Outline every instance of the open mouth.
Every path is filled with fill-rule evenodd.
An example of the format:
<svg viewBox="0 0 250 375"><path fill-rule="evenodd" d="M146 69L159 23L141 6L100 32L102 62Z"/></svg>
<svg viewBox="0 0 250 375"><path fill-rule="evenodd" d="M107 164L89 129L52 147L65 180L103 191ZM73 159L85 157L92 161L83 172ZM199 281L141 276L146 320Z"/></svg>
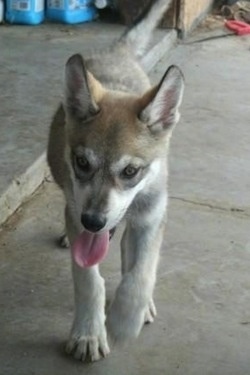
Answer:
<svg viewBox="0 0 250 375"><path fill-rule="evenodd" d="M115 232L116 228L115 226L114 228L112 228L109 232L109 240L111 240Z"/></svg>
<svg viewBox="0 0 250 375"><path fill-rule="evenodd" d="M87 267L91 267L95 265L100 263L106 256L108 252L109 248L110 241L114 234L116 228L114 226L111 230L99 233L94 233L84 230L75 240L72 247L72 253L74 261L81 267L83 268Z"/></svg>

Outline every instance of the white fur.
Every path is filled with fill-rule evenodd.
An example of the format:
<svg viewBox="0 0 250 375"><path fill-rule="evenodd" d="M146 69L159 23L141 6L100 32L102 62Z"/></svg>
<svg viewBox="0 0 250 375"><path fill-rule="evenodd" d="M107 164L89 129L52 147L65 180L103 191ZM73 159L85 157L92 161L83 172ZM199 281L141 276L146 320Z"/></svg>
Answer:
<svg viewBox="0 0 250 375"><path fill-rule="evenodd" d="M123 259L123 277L109 311L107 325L110 336L115 340L129 339L138 335L145 321L153 322L156 312L152 295L155 282L160 244L158 238L158 230L164 216L167 198L164 188L162 193L154 206L147 215L136 219L132 225L128 222L126 230L122 240L122 250L125 255ZM75 358L85 360L87 353L92 361L100 360L102 354L106 356L109 352L105 322L105 295L104 282L99 273L98 266L85 269L78 267L73 261L73 276L75 288L75 316L69 340L66 347L66 351L73 354ZM162 161L158 158L152 164L146 176L135 188L121 192L111 190L109 205L110 209L109 224L119 221L135 196L140 190L146 191L161 171ZM139 223L148 226L141 238L137 236L138 231L135 225ZM75 234L68 226L67 231L71 240L75 238Z"/></svg>
<svg viewBox="0 0 250 375"><path fill-rule="evenodd" d="M159 228L165 215L167 203L167 194L164 188L155 205L147 214L142 217L136 217L128 222L122 240L122 269L123 277L109 311L107 323L109 333L114 340L120 340L129 339L138 336L142 327L145 322L153 322L156 313L156 309L152 298L155 281L161 240L161 233L159 233ZM148 189L161 170L161 161L157 160L152 164L151 169L144 182L144 192ZM138 234L141 230L142 234Z"/></svg>
<svg viewBox="0 0 250 375"><path fill-rule="evenodd" d="M107 200L107 190L103 189L107 180L103 175L108 172L109 176L118 178L120 170L130 163L144 163L140 160L126 154L112 166L103 165L90 150L87 150L87 156L96 168L96 175L81 182L73 170L69 146L64 147L64 137L68 138L70 132L77 132L77 124L72 124L72 119L85 121L97 114L97 107L88 83L86 65L91 64L90 69L96 77L100 77L105 87L117 90L131 91L133 95L149 88L149 81L139 64L131 59L130 54L117 43L118 49L110 49L107 53L96 55L85 63L80 55L71 56L66 65L66 92L63 105L66 116L64 128L63 124L64 120L60 119L61 106L52 123L48 154L49 163L54 177L64 191L67 203L65 219L68 237L71 245L83 229L81 222L81 215L86 210L104 210L96 213L107 215L108 222L104 230L111 229L125 216L127 223L122 240L122 268L123 276L108 313L107 322L108 331L113 339L127 339L138 335L145 321L152 321L156 313L153 298L153 292L156 276L156 271L163 232L162 225L167 203L166 186L167 171L166 158L156 160L152 163L146 176L133 188L124 190L111 189ZM75 317L66 350L78 359L85 360L87 356L93 361L98 360L109 353L105 323L105 292L104 283L97 266L89 268L81 268L72 260L75 295ZM156 97L157 101L150 104L140 115L145 118L150 130L162 131L162 120L158 115L170 115L172 120L176 120L174 110L178 111L179 100L177 95L181 93L182 78L179 71L172 67L172 73L177 79L172 81L173 76L166 75L161 87L163 91ZM135 55L140 56L145 50L152 32L170 3L170 0L158 0L153 2L151 10L141 22L127 32L121 40L131 47ZM141 197L154 199L153 204L145 205L143 215L137 212L136 205L132 207L127 216L125 214L133 201L142 192ZM169 88L174 97L173 106L169 106L169 98L163 98ZM70 176L64 172L64 160L62 164L62 151L64 156ZM59 143L54 152L54 137ZM164 152L167 151L168 145L166 141ZM161 112L164 104L166 111ZM59 137L59 130L64 133ZM102 204L108 201L106 207ZM113 183L110 178L109 186Z"/></svg>
<svg viewBox="0 0 250 375"><path fill-rule="evenodd" d="M125 190L121 190L114 188L111 189L109 195L107 211L106 218L107 216L107 223L104 229L110 229L117 225L124 215L133 200L138 193L142 190L146 192L148 186L150 186L152 182L160 172L162 163L160 159L156 159L151 165L149 171L143 179L133 188ZM111 167L113 171L115 170L117 171L122 169L133 159L133 165L136 165L135 158L130 157L132 156L124 155L116 164ZM140 159L137 159L138 163L139 163Z"/></svg>
<svg viewBox="0 0 250 375"><path fill-rule="evenodd" d="M159 230L165 211L163 204L166 200L163 194L152 211L151 221L152 225L143 229L144 218L137 218L140 224L138 228L134 222L131 226L128 222L122 241L123 278L117 290L109 312L107 323L109 333L114 340L125 340L138 336L145 321L152 322L156 314L156 309L152 298L156 275L161 239L161 233ZM141 230L142 234L138 234Z"/></svg>
<svg viewBox="0 0 250 375"><path fill-rule="evenodd" d="M66 352L73 354L75 358L83 361L87 359L92 361L96 361L108 355L110 351L107 340L107 336L105 324L105 314L104 310L105 302L105 292L104 281L100 274L97 266L87 269L82 269L73 263L73 275L75 286L75 303L76 307L74 320L69 339L66 346Z"/></svg>

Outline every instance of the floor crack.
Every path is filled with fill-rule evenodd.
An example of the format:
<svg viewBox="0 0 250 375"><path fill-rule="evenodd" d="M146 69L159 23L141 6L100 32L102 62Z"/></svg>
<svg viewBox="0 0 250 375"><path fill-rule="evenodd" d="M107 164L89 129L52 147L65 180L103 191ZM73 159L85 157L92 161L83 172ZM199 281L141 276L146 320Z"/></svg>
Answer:
<svg viewBox="0 0 250 375"><path fill-rule="evenodd" d="M242 216L250 217L250 213L245 209L236 207L226 207L217 205L207 202L196 201L191 199L184 198L175 196L169 196L169 199L181 201L185 203L205 207L214 210L222 211L223 212L229 212L239 214Z"/></svg>

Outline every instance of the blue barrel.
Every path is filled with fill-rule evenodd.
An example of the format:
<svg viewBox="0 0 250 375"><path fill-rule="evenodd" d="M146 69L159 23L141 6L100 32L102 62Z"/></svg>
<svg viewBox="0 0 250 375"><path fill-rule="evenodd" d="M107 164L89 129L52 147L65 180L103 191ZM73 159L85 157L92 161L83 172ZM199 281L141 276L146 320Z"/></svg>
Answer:
<svg viewBox="0 0 250 375"><path fill-rule="evenodd" d="M44 19L45 14L44 7L44 0L6 0L6 7L5 18L7 22L13 24L17 24L36 25L41 23Z"/></svg>
<svg viewBox="0 0 250 375"><path fill-rule="evenodd" d="M90 21L96 18L97 12L92 0L47 0L47 5L46 14L47 18L51 20L68 24L75 24Z"/></svg>

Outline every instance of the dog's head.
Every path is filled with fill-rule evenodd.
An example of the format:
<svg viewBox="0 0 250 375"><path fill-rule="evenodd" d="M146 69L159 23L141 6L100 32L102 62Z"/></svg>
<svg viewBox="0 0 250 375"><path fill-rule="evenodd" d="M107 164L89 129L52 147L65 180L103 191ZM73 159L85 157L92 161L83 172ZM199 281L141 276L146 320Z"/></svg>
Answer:
<svg viewBox="0 0 250 375"><path fill-rule="evenodd" d="M120 92L107 90L86 69L81 55L73 55L66 64L66 78L64 108L66 115L66 139L65 158L70 171L72 190L71 202L75 205L75 210L85 229L92 232L99 232L111 230L121 220L137 194L143 189L153 183L160 170L162 159L166 157L168 142L173 128L179 118L178 108L181 102L183 90L183 78L179 69L174 66L170 67L159 84L140 97Z"/></svg>

